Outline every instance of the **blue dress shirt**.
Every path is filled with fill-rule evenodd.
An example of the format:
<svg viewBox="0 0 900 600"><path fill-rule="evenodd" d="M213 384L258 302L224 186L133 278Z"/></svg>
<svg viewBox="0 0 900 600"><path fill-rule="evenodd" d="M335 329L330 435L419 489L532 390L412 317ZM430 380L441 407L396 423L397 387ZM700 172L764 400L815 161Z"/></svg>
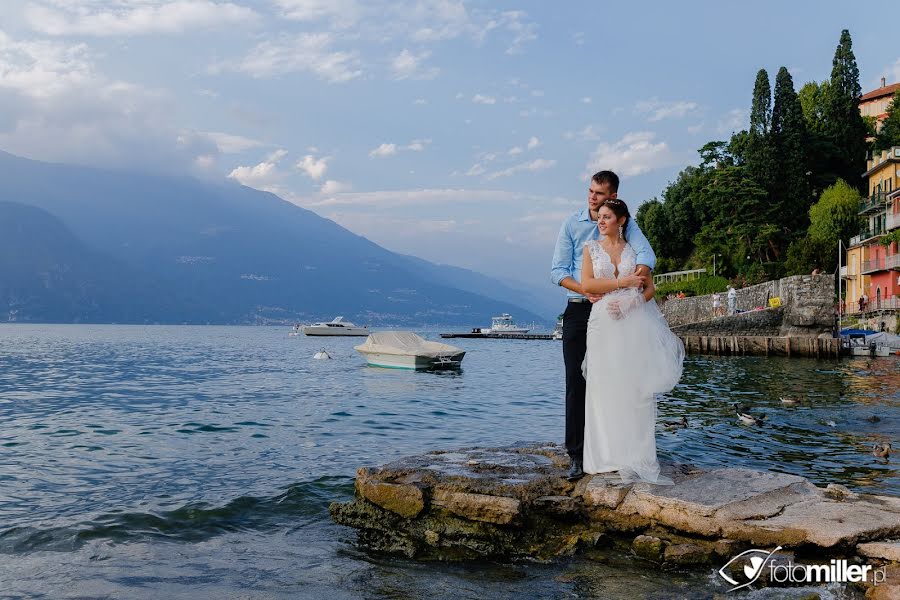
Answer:
<svg viewBox="0 0 900 600"><path fill-rule="evenodd" d="M565 220L560 230L554 252L551 270L551 281L556 285L569 276L580 283L584 245L589 241L599 239L600 236L596 221L591 221L588 206ZM625 237L637 255L637 264L648 266L651 270L655 267L656 257L649 243L632 217L625 230ZM581 298L580 294L567 290L567 298Z"/></svg>

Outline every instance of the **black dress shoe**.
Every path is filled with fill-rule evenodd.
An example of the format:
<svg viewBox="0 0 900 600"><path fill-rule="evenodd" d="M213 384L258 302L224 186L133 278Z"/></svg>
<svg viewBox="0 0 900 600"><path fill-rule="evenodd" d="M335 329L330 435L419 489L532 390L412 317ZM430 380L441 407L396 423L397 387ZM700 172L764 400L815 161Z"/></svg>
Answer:
<svg viewBox="0 0 900 600"><path fill-rule="evenodd" d="M581 459L572 459L571 465L566 477L568 481L577 481L585 476L583 469L583 463Z"/></svg>

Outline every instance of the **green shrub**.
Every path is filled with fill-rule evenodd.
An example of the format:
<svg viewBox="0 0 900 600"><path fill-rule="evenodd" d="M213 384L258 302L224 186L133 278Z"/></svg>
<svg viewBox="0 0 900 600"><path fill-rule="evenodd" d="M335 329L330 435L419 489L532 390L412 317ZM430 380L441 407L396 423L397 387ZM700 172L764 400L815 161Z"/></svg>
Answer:
<svg viewBox="0 0 900 600"><path fill-rule="evenodd" d="M729 282L726 278L719 276L705 276L700 278L691 280L663 283L657 285L656 290L656 297L660 298L664 298L670 294L684 292L686 296L694 296L707 295L716 292L725 292Z"/></svg>

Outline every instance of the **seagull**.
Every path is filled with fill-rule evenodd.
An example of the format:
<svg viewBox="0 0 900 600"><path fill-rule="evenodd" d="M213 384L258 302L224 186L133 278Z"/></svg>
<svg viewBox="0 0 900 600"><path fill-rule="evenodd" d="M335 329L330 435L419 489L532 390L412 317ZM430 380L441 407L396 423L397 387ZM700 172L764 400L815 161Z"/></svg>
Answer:
<svg viewBox="0 0 900 600"><path fill-rule="evenodd" d="M873 445L872 454L879 458L888 458L892 452L892 448L890 443L884 443L879 447L878 443Z"/></svg>
<svg viewBox="0 0 900 600"><path fill-rule="evenodd" d="M780 399L783 404L797 404L797 399L790 397L781 397Z"/></svg>
<svg viewBox="0 0 900 600"><path fill-rule="evenodd" d="M836 427L836 422L832 420L829 420L825 422L826 425L830 427Z"/></svg>
<svg viewBox="0 0 900 600"><path fill-rule="evenodd" d="M866 420L873 423L881 422L881 418L877 415L872 414L874 415L869 416Z"/></svg>
<svg viewBox="0 0 900 600"><path fill-rule="evenodd" d="M734 405L737 415L740 421L745 424L750 425L761 425L766 418L766 414L759 417L756 417L746 412L742 412L742 408L737 405Z"/></svg>
<svg viewBox="0 0 900 600"><path fill-rule="evenodd" d="M682 416L681 421L667 421L662 425L668 430L676 430L682 428L687 428L689 425L686 416Z"/></svg>

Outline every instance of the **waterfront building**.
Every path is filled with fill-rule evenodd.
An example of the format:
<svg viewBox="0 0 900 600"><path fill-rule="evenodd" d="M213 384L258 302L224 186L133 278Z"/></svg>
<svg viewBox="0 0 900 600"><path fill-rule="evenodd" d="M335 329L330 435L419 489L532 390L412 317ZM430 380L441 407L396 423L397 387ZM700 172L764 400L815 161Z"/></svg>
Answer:
<svg viewBox="0 0 900 600"><path fill-rule="evenodd" d="M900 87L900 83L886 84L886 80L883 76L881 79L881 86L861 96L859 102L860 113L865 117L872 117L876 119L876 131L880 131L881 125L884 120L887 116L887 109L895 93Z"/></svg>
<svg viewBox="0 0 900 600"><path fill-rule="evenodd" d="M897 326L897 316L900 311L900 254L896 240L885 246L881 241L887 234L900 229L900 145L875 155L867 161L867 170L863 175L867 180L868 196L860 203L859 212L864 221L860 233L851 239L847 255L846 267L842 268L842 276L846 280L847 298L845 312L851 314L863 312L862 317L877 327L883 322L892 330ZM862 294L869 300L860 312L859 299Z"/></svg>

